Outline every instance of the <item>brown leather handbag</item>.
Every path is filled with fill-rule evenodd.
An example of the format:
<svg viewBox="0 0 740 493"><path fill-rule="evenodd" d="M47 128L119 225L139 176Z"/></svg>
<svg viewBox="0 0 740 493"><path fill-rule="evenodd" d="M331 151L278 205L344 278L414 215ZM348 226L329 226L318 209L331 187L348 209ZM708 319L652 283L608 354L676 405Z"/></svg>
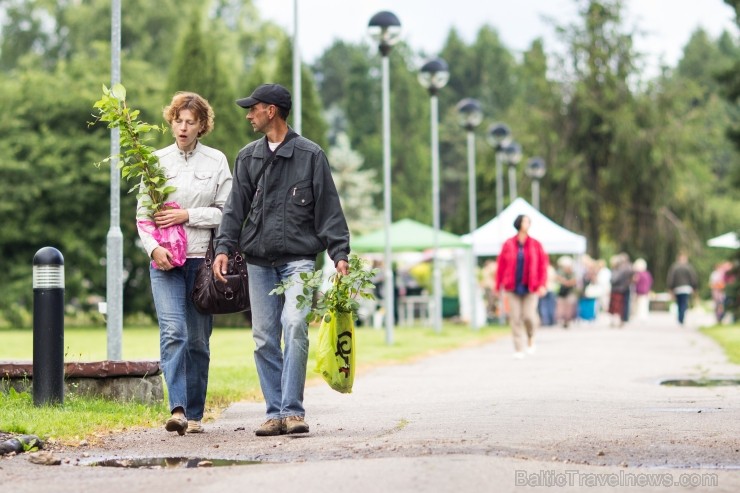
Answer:
<svg viewBox="0 0 740 493"><path fill-rule="evenodd" d="M223 314L243 312L250 310L250 305L247 268L246 262L239 251L229 257L225 283L216 279L213 273L214 252L213 247L214 234L212 229L211 236L205 260L198 269L194 286L190 297L200 313L211 314Z"/></svg>

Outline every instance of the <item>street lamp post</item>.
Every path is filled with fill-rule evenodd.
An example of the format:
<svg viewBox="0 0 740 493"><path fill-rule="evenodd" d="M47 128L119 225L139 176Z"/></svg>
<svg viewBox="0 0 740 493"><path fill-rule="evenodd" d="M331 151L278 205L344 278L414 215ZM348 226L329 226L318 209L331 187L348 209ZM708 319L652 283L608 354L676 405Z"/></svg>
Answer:
<svg viewBox="0 0 740 493"><path fill-rule="evenodd" d="M107 359L112 360L122 360L123 295L123 236L120 226L120 174L117 158L112 158L110 165L110 226L106 240L106 273L107 277L106 292L107 348ZM111 87L120 82L121 78L120 54L121 50L121 0L112 0L111 5ZM118 156L120 152L120 131L118 127L111 129L110 156Z"/></svg>
<svg viewBox="0 0 740 493"><path fill-rule="evenodd" d="M475 137L474 130L482 121L483 117L482 106L476 99L467 98L460 101L457 106L461 126L467 131L468 179L469 217L469 228L471 236L477 228L477 197L475 167ZM470 259L470 277L469 281L470 297L470 327L478 330L476 294L477 278L476 274L477 259L472 245L469 253Z"/></svg>
<svg viewBox="0 0 740 493"><path fill-rule="evenodd" d="M293 88L293 122L296 133L302 134L302 89L301 66L301 58L299 40L299 11L298 0L294 0L293 5L294 28L293 33L293 49L292 66Z"/></svg>
<svg viewBox="0 0 740 493"><path fill-rule="evenodd" d="M388 56L400 37L401 25L396 15L387 11L381 11L371 18L368 25L368 33L378 45L382 60L382 102L383 124L383 161L384 183L384 233L385 237L384 260L384 288L386 339L388 345L393 344L394 310L394 281L392 267L391 234L390 229L392 217L391 212L391 174L390 151L390 97L389 64Z"/></svg>
<svg viewBox="0 0 740 493"><path fill-rule="evenodd" d="M522 155L521 146L516 142L513 141L503 148L503 152L505 160L508 165L510 199L511 203L517 198L516 165L520 162Z"/></svg>
<svg viewBox="0 0 740 493"><path fill-rule="evenodd" d="M433 253L433 276L434 288L433 321L435 333L441 332L442 322L442 289L441 268L439 258L440 207L439 145L438 138L438 101L437 92L446 85L449 79L449 70L446 62L439 57L426 62L421 68L418 77L420 84L430 93L431 109L431 131L432 173Z"/></svg>
<svg viewBox="0 0 740 493"><path fill-rule="evenodd" d="M503 211L503 196L504 192L503 187L503 159L504 155L502 151L504 147L508 145L511 141L511 132L508 126L503 123L495 123L489 127L487 135L487 141L494 150L495 154L496 176L496 212L498 216Z"/></svg>
<svg viewBox="0 0 740 493"><path fill-rule="evenodd" d="M497 218L502 213L503 209L504 194L503 179L503 163L507 160L505 150L512 142L512 136L511 131L506 123L494 123L489 127L486 138L488 143L493 149L495 154L496 176L496 208ZM497 310L499 322L504 324L505 320L505 315L501 301L503 298L503 290L502 287L498 297L499 303ZM499 228L503 227L501 221L499 221ZM501 234L502 230L497 233Z"/></svg>
<svg viewBox="0 0 740 493"><path fill-rule="evenodd" d="M544 159L540 157L530 158L525 169L525 173L532 179L532 204L538 211L540 208L540 190L539 186L541 178L545 175L546 169L546 165Z"/></svg>

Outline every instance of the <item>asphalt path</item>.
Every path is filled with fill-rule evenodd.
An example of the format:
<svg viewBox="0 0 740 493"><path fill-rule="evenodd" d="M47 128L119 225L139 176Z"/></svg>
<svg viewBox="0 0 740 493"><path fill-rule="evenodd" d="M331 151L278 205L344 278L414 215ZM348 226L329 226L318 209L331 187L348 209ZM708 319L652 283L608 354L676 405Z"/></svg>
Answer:
<svg viewBox="0 0 740 493"><path fill-rule="evenodd" d="M720 347L696 329L712 321L707 313L690 312L687 325L681 327L669 313L654 313L645 321L634 321L622 328L611 328L605 316L594 322L580 322L569 329L543 328L538 331L537 352L521 360L514 359L511 338L440 354L408 364L377 368L357 374L353 394L338 394L322 383L307 387L305 401L311 432L306 436L255 437L253 431L264 420L264 403L236 402L214 421L206 424L206 433L180 437L158 429L132 431L108 437L91 446L69 447L54 453L64 461L59 467L30 464L26 454L0 460L0 484L14 492L152 491L383 492L629 491L650 492L681 491L740 492L740 386L685 387L661 385L666 379L740 379L740 366L729 364ZM93 462L112 459L127 460L146 457L185 457L210 460L223 459L245 461L244 466L152 469L90 466Z"/></svg>

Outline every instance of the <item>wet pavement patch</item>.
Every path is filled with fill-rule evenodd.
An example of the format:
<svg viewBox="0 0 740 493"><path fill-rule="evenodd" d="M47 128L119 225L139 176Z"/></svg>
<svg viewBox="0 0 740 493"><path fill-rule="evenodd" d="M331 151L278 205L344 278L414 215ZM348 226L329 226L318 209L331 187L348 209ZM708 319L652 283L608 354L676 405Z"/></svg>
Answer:
<svg viewBox="0 0 740 493"><path fill-rule="evenodd" d="M158 469L187 468L221 467L226 466L256 465L261 463L258 461L222 459L182 457L155 457L153 458L117 458L100 460L87 464L91 466L129 468Z"/></svg>
<svg viewBox="0 0 740 493"><path fill-rule="evenodd" d="M730 378L699 378L697 379L683 378L681 379L669 379L660 381L660 385L678 387L707 387L730 386L736 386L740 385L740 379Z"/></svg>

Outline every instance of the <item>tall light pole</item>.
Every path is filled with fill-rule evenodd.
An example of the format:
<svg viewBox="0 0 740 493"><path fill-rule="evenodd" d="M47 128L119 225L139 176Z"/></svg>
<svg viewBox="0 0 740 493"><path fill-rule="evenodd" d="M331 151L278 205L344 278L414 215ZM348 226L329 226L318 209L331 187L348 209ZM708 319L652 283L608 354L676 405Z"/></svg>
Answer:
<svg viewBox="0 0 740 493"><path fill-rule="evenodd" d="M121 360L123 305L123 237L120 225L120 172L118 168L118 158L113 158L110 163L110 227L107 234L106 253L106 310L107 332L107 360ZM121 0L112 0L111 5L111 88L121 81L120 61L121 41ZM118 128L111 129L110 156L117 156L120 152L120 133Z"/></svg>
<svg viewBox="0 0 740 493"><path fill-rule="evenodd" d="M393 46L399 41L401 30L401 24L396 15L387 11L381 11L371 18L368 25L368 32L372 39L377 42L382 59L382 102L383 124L383 161L384 183L384 234L385 238L384 253L384 288L386 339L388 345L393 344L394 310L394 279L392 267L391 234L390 228L392 219L391 208L391 182L390 143L390 106L389 55Z"/></svg>
<svg viewBox="0 0 740 493"><path fill-rule="evenodd" d="M299 25L298 0L294 0L294 20L293 43L292 78L293 76L293 121L296 133L302 134L302 89L301 66L301 61L299 43Z"/></svg>
<svg viewBox="0 0 740 493"><path fill-rule="evenodd" d="M512 203L517 197L516 166L520 162L522 155L521 146L516 142L512 142L503 148L503 152L505 160L508 165L510 200Z"/></svg>
<svg viewBox="0 0 740 493"><path fill-rule="evenodd" d="M487 133L487 141L494 150L495 154L496 176L496 212L498 216L503 211L503 197L504 193L503 184L503 148L511 143L511 132L508 126L504 123L495 123L490 126Z"/></svg>
<svg viewBox="0 0 740 493"><path fill-rule="evenodd" d="M488 143L493 149L495 154L496 180L496 206L497 218L502 213L503 209L504 194L503 177L503 164L505 160L505 155L504 150L512 141L512 136L511 131L506 123L494 123L489 128L486 137ZM503 297L503 289L502 287L498 297L499 302L497 311L499 315L498 318L500 323L504 323L505 317L502 303ZM499 220L500 230L503 226ZM503 231L498 231L499 236Z"/></svg>
<svg viewBox="0 0 740 493"><path fill-rule="evenodd" d="M468 185L469 211L469 229L471 236L477 228L477 197L475 167L475 129L482 121L483 117L482 106L477 100L470 98L465 98L458 103L457 108L460 119L460 123L467 133ZM477 258L472 246L469 253L470 259L470 277L469 281L470 297L470 324L472 329L478 329L476 295L477 279L476 273L477 269Z"/></svg>
<svg viewBox="0 0 740 493"><path fill-rule="evenodd" d="M432 169L433 256L433 276L434 290L433 323L435 332L441 332L442 324L442 290L441 267L439 259L440 207L439 145L438 138L438 101L437 92L446 85L449 79L449 70L446 62L439 57L426 62L421 68L418 77L420 84L427 89L430 95L431 107L431 135Z"/></svg>
<svg viewBox="0 0 740 493"><path fill-rule="evenodd" d="M532 204L538 211L540 208L540 186L539 188L540 181L545 174L546 170L546 165L544 159L540 157L530 158L525 168L525 172L532 180Z"/></svg>

